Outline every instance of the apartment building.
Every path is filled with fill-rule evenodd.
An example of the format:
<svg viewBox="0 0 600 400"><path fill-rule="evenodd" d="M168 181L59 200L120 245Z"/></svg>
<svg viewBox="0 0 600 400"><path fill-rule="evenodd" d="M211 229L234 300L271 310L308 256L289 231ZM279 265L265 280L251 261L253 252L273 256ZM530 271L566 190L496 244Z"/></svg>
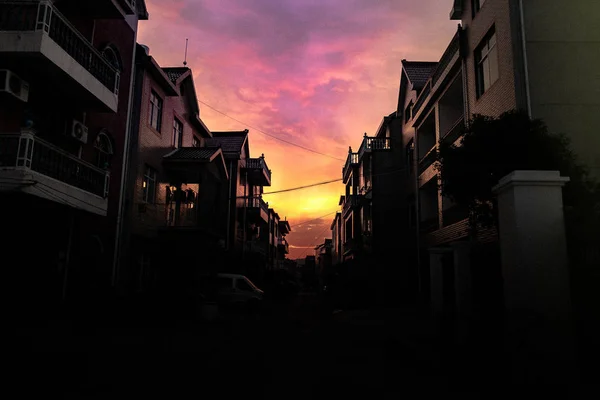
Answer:
<svg viewBox="0 0 600 400"><path fill-rule="evenodd" d="M201 119L192 70L186 67L161 68L145 46L138 45L137 50L132 122L133 126L129 151L129 165L119 269L119 282L129 292L152 290L164 276L176 270L186 277L198 272L207 274L216 266L219 255L224 251L226 199L221 197L222 188L228 185L228 174L222 149L218 147L207 147L204 142L213 136ZM194 271L183 271L187 266Z"/></svg>
<svg viewBox="0 0 600 400"><path fill-rule="evenodd" d="M268 268L272 268L276 255L277 230L279 225L279 217L274 210L270 211L268 203L263 200L262 195L265 187L271 186L271 171L267 165L264 154L257 158L251 158L248 136L249 132L247 129L243 131L213 132L213 137L206 140L207 146L220 146L223 152L229 177L229 182L227 186L222 188L222 197L227 200L228 207L225 221L226 233L225 246L230 257L226 268L231 272L237 272L246 274L254 281L261 285L264 275L264 271Z"/></svg>
<svg viewBox="0 0 600 400"><path fill-rule="evenodd" d="M12 265L7 277L14 295L24 300L46 305L57 299L73 298L94 298L109 290L114 277L112 268L117 226L120 210L124 150L128 139L130 89L132 82L138 21L149 18L144 0L104 0L92 2L68 1L2 1L0 6L0 199L4 224L11 233L2 246L8 256L7 265Z"/></svg>
<svg viewBox="0 0 600 400"><path fill-rule="evenodd" d="M415 173L405 182L409 219L418 235L417 254L420 274L417 284L430 300L452 314L462 307L471 308L472 291L482 282L493 291L489 282L498 281L500 271L496 232L492 229L478 229L474 238L470 236L466 211L441 194L439 176L434 164L440 141L457 142L464 126L474 114L496 116L513 109L527 110L531 117L544 119L551 132L565 132L572 140L574 151L596 172L600 151L595 133L600 111L600 77L593 67L600 56L599 42L600 34L596 21L600 3L581 1L574 2L522 0L455 0L449 18L461 21L453 38L437 63L403 61L397 114L402 116L403 151L408 165ZM572 21L573 29L562 29L566 21ZM485 263L487 268L474 268ZM578 88L575 96L572 90Z"/></svg>

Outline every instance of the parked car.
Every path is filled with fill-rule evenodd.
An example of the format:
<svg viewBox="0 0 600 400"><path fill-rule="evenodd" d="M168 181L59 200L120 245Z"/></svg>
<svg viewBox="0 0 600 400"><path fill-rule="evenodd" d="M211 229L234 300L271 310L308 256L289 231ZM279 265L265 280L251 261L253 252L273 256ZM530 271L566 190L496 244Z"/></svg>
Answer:
<svg viewBox="0 0 600 400"><path fill-rule="evenodd" d="M251 308L256 308L260 306L262 302L264 292L260 289L250 280L246 276L239 274L235 274L219 273L217 276L217 294L219 303L226 306L247 306Z"/></svg>

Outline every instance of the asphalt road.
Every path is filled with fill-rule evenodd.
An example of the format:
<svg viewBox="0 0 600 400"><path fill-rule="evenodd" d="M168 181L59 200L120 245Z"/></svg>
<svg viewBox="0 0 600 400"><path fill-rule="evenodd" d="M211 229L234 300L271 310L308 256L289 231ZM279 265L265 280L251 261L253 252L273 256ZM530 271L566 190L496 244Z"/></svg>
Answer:
<svg viewBox="0 0 600 400"><path fill-rule="evenodd" d="M185 321L163 325L129 327L121 326L94 326L80 327L67 321L56 321L44 327L27 328L17 327L14 341L9 341L10 356L5 358L9 380L17 389L10 398L32 398L34 394L69 399L161 398L168 399L207 398L304 398L343 397L391 398L410 397L429 398L451 393L456 394L491 397L501 392L501 379L493 384L483 378L497 372L474 364L459 355L444 356L443 351L436 347L429 336L426 324L414 313L398 310L361 310L324 313L314 295L300 295L293 304L267 308L259 315L227 314L217 323L200 323Z"/></svg>

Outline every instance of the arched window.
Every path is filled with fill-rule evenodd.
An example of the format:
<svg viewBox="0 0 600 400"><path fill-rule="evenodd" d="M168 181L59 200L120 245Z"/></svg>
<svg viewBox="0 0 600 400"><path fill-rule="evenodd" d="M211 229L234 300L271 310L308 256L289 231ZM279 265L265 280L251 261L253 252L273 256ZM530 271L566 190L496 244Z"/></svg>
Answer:
<svg viewBox="0 0 600 400"><path fill-rule="evenodd" d="M122 66L123 64L120 55L118 51L115 47L111 45L106 45L102 51L102 54L106 61L111 65L118 71L115 75L114 90L115 95L119 95L120 87L120 75L122 71Z"/></svg>
<svg viewBox="0 0 600 400"><path fill-rule="evenodd" d="M113 150L112 141L109 136L105 131L101 131L98 135L95 141L94 145L96 156L96 163L98 167L104 169L109 169L111 160L114 153Z"/></svg>
<svg viewBox="0 0 600 400"><path fill-rule="evenodd" d="M103 56L113 67L119 71L122 71L122 64L120 56L118 50L112 45L106 45L102 51Z"/></svg>

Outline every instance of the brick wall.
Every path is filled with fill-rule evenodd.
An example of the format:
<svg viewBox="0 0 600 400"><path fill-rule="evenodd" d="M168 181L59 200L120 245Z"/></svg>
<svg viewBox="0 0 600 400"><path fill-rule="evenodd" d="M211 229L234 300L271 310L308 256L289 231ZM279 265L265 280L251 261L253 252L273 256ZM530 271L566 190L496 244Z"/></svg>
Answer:
<svg viewBox="0 0 600 400"><path fill-rule="evenodd" d="M463 14L462 24L466 31L467 45L467 55L466 53L468 98L470 114L481 114L493 116L497 116L506 111L516 108L515 85L511 27L509 1L505 0L487 0L477 14L472 18L471 1L465 1L466 10ZM496 31L499 67L499 78L478 100L476 94L476 81L474 51L493 25Z"/></svg>

